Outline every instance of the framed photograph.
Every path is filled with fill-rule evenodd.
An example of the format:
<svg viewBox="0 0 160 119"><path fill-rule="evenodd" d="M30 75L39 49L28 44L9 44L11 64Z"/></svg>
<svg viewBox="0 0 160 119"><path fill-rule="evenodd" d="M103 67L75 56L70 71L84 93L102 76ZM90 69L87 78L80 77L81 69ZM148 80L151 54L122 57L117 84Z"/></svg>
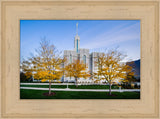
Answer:
<svg viewBox="0 0 160 119"><path fill-rule="evenodd" d="M20 20L20 98L23 99L140 99L140 20ZM39 37L43 34L42 38ZM73 32L75 27L75 33ZM74 43L74 49L72 47ZM66 43L66 39L68 39Z"/></svg>
<svg viewBox="0 0 160 119"><path fill-rule="evenodd" d="M34 0L26 1L3 0L0 2L1 6L1 79L0 99L1 107L1 118L65 118L144 118L150 118L159 119L159 29L159 0L153 1L152 0L146 1L111 1L107 0L101 1L67 1L58 1L52 0L46 1L42 0L38 1Z"/></svg>

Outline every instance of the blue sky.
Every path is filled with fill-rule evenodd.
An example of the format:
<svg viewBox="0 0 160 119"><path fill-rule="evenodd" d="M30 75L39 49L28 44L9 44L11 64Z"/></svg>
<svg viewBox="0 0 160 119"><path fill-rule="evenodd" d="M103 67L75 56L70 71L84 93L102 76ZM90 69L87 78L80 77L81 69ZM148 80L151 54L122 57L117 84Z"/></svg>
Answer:
<svg viewBox="0 0 160 119"><path fill-rule="evenodd" d="M74 47L74 37L76 34L76 24L78 21L78 34L80 37L80 48L85 48L90 49L90 52L94 51L101 52L105 51L105 49L110 50L110 49L114 49L118 47L118 50L128 55L127 59L125 60L135 60L140 59L140 20L20 20L20 35L21 59L25 59L31 56L31 53L34 54L36 49L39 47L39 43L41 39L45 38L50 41L50 43L55 45L57 49L61 51L66 50L72 50Z"/></svg>

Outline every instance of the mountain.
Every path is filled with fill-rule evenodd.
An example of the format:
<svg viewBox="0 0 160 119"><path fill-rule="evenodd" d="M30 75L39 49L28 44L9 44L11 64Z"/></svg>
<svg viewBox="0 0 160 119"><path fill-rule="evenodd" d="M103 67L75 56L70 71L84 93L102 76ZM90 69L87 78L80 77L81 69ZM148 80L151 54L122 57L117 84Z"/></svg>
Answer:
<svg viewBox="0 0 160 119"><path fill-rule="evenodd" d="M136 76L134 76L138 79L140 79L140 58L139 60L131 61L132 62L127 62L127 66L128 65L132 67L134 72Z"/></svg>

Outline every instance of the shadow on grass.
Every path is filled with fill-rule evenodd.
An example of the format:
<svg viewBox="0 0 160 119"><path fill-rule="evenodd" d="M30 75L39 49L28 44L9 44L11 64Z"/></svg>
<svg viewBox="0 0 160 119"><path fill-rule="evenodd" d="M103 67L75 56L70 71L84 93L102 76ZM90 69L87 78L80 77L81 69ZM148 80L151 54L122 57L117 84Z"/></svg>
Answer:
<svg viewBox="0 0 160 119"><path fill-rule="evenodd" d="M47 93L48 93L48 91L38 90L32 90L24 89L20 89L20 99L140 99L140 92L112 92L112 96L108 95L108 92L85 92L81 91L83 92L73 91L51 91L53 92L57 93L56 94L52 96L46 96L42 94Z"/></svg>

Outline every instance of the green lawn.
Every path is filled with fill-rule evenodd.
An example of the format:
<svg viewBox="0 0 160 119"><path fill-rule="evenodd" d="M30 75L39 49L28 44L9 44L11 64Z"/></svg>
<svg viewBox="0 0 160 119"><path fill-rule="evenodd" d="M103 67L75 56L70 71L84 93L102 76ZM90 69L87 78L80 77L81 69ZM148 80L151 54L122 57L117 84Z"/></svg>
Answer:
<svg viewBox="0 0 160 119"><path fill-rule="evenodd" d="M109 86L107 85L80 85L76 88L76 86L74 85L68 85L68 88L72 89L109 89ZM21 87L34 87L45 88L49 88L49 85L21 85ZM50 87L55 88L67 88L67 85L53 85ZM112 86L112 89L119 89L119 87L117 86Z"/></svg>
<svg viewBox="0 0 160 119"><path fill-rule="evenodd" d="M140 93L138 92L113 92L111 93L117 96L110 96L106 94L109 92L86 92L70 91L53 91L56 92L56 95L52 96L45 96L42 94L47 92L49 91L36 90L20 89L20 99L140 99Z"/></svg>
<svg viewBox="0 0 160 119"><path fill-rule="evenodd" d="M45 88L49 88L49 85L20 85L20 87L32 87ZM51 88L66 88L66 85L52 85Z"/></svg>

